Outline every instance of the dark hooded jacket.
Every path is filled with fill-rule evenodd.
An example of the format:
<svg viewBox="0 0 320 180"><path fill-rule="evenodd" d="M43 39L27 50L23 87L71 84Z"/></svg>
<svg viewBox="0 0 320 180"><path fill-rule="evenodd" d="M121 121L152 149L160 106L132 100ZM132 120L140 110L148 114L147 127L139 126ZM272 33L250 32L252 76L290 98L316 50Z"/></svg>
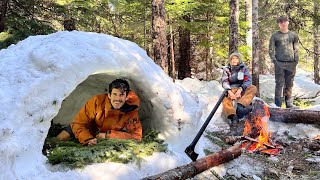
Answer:
<svg viewBox="0 0 320 180"><path fill-rule="evenodd" d="M223 68L223 73L221 81L222 81L222 85L224 89L230 89L234 87L242 87L243 89L244 90L252 84L252 78L250 74L248 69L242 61L239 54L237 53L232 53L229 57L229 65ZM231 57L234 56L238 56L240 60L240 61L239 65L235 66L231 66L230 63ZM243 76L241 75L242 73L243 75Z"/></svg>

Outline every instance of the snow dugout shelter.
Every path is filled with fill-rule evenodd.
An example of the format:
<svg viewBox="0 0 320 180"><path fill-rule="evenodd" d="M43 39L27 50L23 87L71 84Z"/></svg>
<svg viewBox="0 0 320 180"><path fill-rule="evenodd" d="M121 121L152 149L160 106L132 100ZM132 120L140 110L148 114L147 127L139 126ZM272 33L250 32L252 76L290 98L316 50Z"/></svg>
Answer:
<svg viewBox="0 0 320 180"><path fill-rule="evenodd" d="M46 157L42 155L41 151L51 123L68 124L73 121L73 117L91 96L105 92L105 86L116 78L124 78L128 80L132 89L136 92L141 101L139 113L144 130L152 128L160 131L162 136L169 145L169 148L175 148L182 152L195 136L190 135L190 131L197 132L198 122L201 116L201 111L196 101L181 88L173 83L171 79L147 55L145 51L132 42L102 34L73 31L74 32L58 32L50 35L32 36L18 43L0 51L0 97L2 104L0 111L0 179L40 179L58 177L63 179L66 177L74 179L78 173L74 171L62 172L52 172L46 168ZM181 142L182 137L187 140Z"/></svg>

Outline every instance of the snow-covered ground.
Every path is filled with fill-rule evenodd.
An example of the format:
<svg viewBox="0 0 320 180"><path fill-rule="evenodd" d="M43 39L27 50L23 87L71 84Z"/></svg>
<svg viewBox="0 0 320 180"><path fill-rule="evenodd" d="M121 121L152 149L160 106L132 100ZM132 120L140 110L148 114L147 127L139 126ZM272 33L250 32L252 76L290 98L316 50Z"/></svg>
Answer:
<svg viewBox="0 0 320 180"><path fill-rule="evenodd" d="M148 176L157 174L169 169L191 162L189 158L185 155L184 150L190 143L215 104L223 90L219 82L215 81L206 82L187 78L175 83L147 56L145 52L134 43L107 35L74 31L72 32L58 32L50 35L30 37L23 41L6 49L0 51L0 98L3 105L0 111L0 179L120 179L138 179ZM103 163L88 165L84 169L68 170L61 170L59 166L52 166L46 163L47 158L40 153L52 119L56 117L64 101L76 88L80 84L91 75L99 75L103 78L123 77L128 79L133 87L137 92L144 106L141 112L148 114L142 123L149 127L161 130L161 137L168 143L169 153L156 153L144 159L140 167L135 164ZM260 166L250 167L254 162L242 156L232 161L214 168L222 177L226 172L239 176L243 174L262 174ZM280 136L288 129L291 136L311 138L320 133L319 129L311 125L296 124L292 125L270 122L269 128ZM320 86L313 83L308 73L299 70L295 79L294 94L300 96L311 97L320 91ZM260 76L261 95L272 98L274 89L274 77L270 75ZM220 106L207 128L215 131L228 130L229 126L221 116L221 108ZM204 156L202 148L219 148L211 146L205 138L201 138L196 148L196 152L200 153L199 157ZM320 104L319 96L314 104ZM314 106L313 109L320 110L320 106Z"/></svg>

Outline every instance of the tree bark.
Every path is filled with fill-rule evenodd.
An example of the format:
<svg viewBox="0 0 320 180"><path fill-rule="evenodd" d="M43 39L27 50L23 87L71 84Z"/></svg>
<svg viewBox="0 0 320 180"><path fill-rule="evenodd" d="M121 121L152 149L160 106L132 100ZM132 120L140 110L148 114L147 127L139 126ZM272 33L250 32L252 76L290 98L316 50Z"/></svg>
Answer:
<svg viewBox="0 0 320 180"><path fill-rule="evenodd" d="M145 180L177 180L182 180L194 177L196 175L210 168L227 162L236 158L241 155L240 143L236 143L235 145L225 150L220 151L207 156L200 159L189 164L178 167L167 171L160 174L143 178Z"/></svg>
<svg viewBox="0 0 320 180"><path fill-rule="evenodd" d="M191 68L190 64L191 58L190 52L191 48L190 35L190 31L187 29L183 27L179 27L179 54L180 54L178 70L178 79L183 79L187 77L191 77ZM190 18L187 14L184 18L187 22L190 22Z"/></svg>
<svg viewBox="0 0 320 180"><path fill-rule="evenodd" d="M230 0L229 4L230 10L230 17L229 34L229 55L234 52L237 52L238 50L238 34L239 16L239 0Z"/></svg>
<svg viewBox="0 0 320 180"><path fill-rule="evenodd" d="M63 23L64 29L64 30L69 31L77 30L76 29L76 20L73 18L66 18Z"/></svg>
<svg viewBox="0 0 320 180"><path fill-rule="evenodd" d="M168 74L168 59L167 55L168 55L167 49L168 43L166 37L166 20L165 22L166 14L164 0L152 0L152 35L153 41L154 55L154 59L155 63L162 67L165 73Z"/></svg>
<svg viewBox="0 0 320 180"><path fill-rule="evenodd" d="M252 0L245 0L246 14L246 22L249 24L247 25L248 29L246 35L246 42L248 47L250 47L250 49L248 51L249 56L252 57Z"/></svg>
<svg viewBox="0 0 320 180"><path fill-rule="evenodd" d="M269 107L270 116L270 120L272 121L288 123L295 123L314 124L320 124L320 111L306 110L293 109L289 109L271 108Z"/></svg>
<svg viewBox="0 0 320 180"><path fill-rule="evenodd" d="M319 22L315 22L317 21L314 18L313 27L314 45L314 81L316 84L320 84L320 78L319 63L320 45L319 40L320 42L319 29ZM317 16L317 15L319 12L319 4L317 0L314 0L314 14L316 18Z"/></svg>
<svg viewBox="0 0 320 180"><path fill-rule="evenodd" d="M172 76L173 82L175 82L175 78L176 78L175 74L176 74L175 68L174 49L174 42L173 35L172 24L172 20L169 16L168 14L169 19L168 17L169 21L170 37L170 46L171 58Z"/></svg>
<svg viewBox="0 0 320 180"><path fill-rule="evenodd" d="M146 50L146 44L147 36L146 38L147 34L147 0L144 0L144 37L143 42L144 50Z"/></svg>
<svg viewBox="0 0 320 180"><path fill-rule="evenodd" d="M212 80L212 76L213 62L212 64L213 58L213 48L212 46L208 46L210 47L206 48L206 81L208 81ZM208 24L207 27L206 39L209 45L211 43L213 39L212 35L210 35L210 27L209 25L211 21L211 18L209 12L207 12L206 15L207 16L206 20Z"/></svg>
<svg viewBox="0 0 320 180"><path fill-rule="evenodd" d="M259 34L258 15L258 0L252 0L252 14L253 32L253 40L252 53L253 51L252 58L252 84L256 86L257 87L257 91L256 96L259 97L260 97L259 86L259 47Z"/></svg>
<svg viewBox="0 0 320 180"><path fill-rule="evenodd" d="M6 28L5 19L7 12L9 0L1 0L0 5L0 33L5 31Z"/></svg>

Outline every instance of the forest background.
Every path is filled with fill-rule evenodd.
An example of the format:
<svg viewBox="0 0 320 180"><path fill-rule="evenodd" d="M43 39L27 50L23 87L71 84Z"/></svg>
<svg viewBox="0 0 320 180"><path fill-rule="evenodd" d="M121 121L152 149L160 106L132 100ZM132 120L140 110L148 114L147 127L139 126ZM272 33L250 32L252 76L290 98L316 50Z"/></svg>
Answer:
<svg viewBox="0 0 320 180"><path fill-rule="evenodd" d="M252 70L253 84L259 84L259 74L268 74L273 73L273 67L268 54L269 38L278 28L276 18L281 15L287 15L289 19L289 29L299 34L300 55L299 67L313 73L314 83L320 84L319 72L320 38L319 32L320 16L319 10L320 0L191 0L69 0L0 0L0 49L6 48L32 35L43 35L65 30L69 31L76 30L81 31L103 33L132 41L138 44L141 48L145 49L147 53L167 74L175 79L182 79L189 77L207 81L220 78L221 67L227 64L227 60L230 53L236 51L240 52L245 63Z"/></svg>

